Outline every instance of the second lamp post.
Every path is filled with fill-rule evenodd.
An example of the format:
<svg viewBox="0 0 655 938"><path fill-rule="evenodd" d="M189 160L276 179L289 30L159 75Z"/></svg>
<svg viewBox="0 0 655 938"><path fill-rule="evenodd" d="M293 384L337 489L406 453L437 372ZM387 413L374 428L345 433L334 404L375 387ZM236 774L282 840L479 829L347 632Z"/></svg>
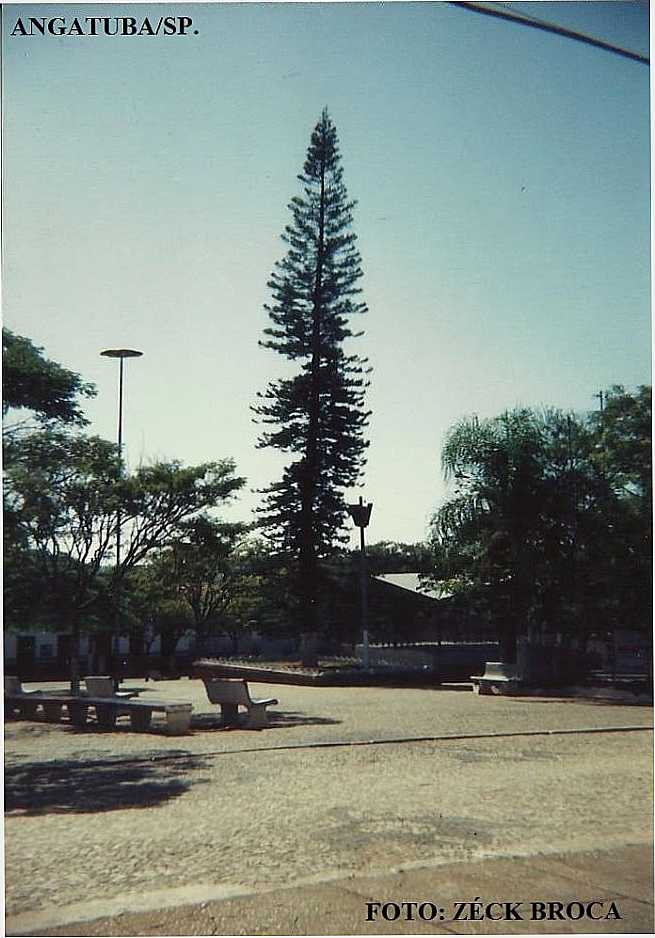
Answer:
<svg viewBox="0 0 655 938"><path fill-rule="evenodd" d="M360 530L360 587L361 609L363 647L362 662L365 669L369 668L368 618L368 602L366 558L364 529L368 526L373 505L369 503L365 505L361 496L358 503L348 505L348 510L355 524Z"/></svg>
<svg viewBox="0 0 655 938"><path fill-rule="evenodd" d="M118 445L119 465L121 476L123 471L122 446L123 393L124 363L125 358L141 357L143 352L132 349L119 348L121 349L108 349L101 352L101 356L119 359L120 364L119 373L118 416ZM118 658L120 628L121 622L120 591L121 532L121 511L120 504L117 509L116 544L116 585L117 589L116 600L116 618L114 640L114 655ZM117 660L113 669L115 679L119 671L119 664Z"/></svg>

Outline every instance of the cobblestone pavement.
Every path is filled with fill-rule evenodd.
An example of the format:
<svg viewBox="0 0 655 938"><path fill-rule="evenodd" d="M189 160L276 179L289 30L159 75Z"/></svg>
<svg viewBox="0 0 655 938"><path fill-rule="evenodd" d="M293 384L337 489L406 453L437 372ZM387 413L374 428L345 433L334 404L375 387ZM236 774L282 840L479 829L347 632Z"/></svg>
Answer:
<svg viewBox="0 0 655 938"><path fill-rule="evenodd" d="M477 734L652 725L650 708L534 699L483 698L453 690L308 688L256 685L254 693L281 699L270 730L221 730L198 681L161 682L145 693L158 698L193 700L196 714L192 735L173 738L157 733L110 732L20 721L6 724L6 883L8 931L28 930L35 914L42 927L136 907L160 909L207 898L217 899L304 882L366 875L481 858L624 848L651 842L652 732L632 730L564 735L512 736L311 749L311 744L441 734Z"/></svg>
<svg viewBox="0 0 655 938"><path fill-rule="evenodd" d="M278 698L280 705L269 708L271 726L262 732L220 729L219 708L208 702L202 681L182 679L175 681L150 682L126 681L122 687L143 687L141 698L189 701L194 704L193 734L173 739L164 734L164 718L156 713L153 718L154 731L144 736L130 731L127 721L116 731L108 733L91 726L84 733L65 725L49 727L44 724L7 724L7 755L11 758L59 758L88 759L162 752L178 749L195 753L333 742L405 737L525 732L629 725L653 726L652 708L603 700L532 698L480 697L471 693L470 685L456 685L457 689L429 688L330 688L264 684L250 684L253 696ZM66 688L64 683L48 687Z"/></svg>

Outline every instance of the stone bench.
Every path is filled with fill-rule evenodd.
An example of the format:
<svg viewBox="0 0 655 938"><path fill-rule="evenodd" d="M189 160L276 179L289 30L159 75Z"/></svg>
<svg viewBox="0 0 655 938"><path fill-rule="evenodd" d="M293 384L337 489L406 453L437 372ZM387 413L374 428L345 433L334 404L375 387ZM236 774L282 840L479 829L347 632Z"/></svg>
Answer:
<svg viewBox="0 0 655 938"><path fill-rule="evenodd" d="M27 718L35 718L39 704L43 703L39 691L27 691L23 689L20 679L13 676L4 676L4 707L5 717L11 718L19 714ZM64 696L61 694L49 695L60 704L65 702Z"/></svg>
<svg viewBox="0 0 655 938"><path fill-rule="evenodd" d="M89 708L93 708L99 725L105 728L113 728L119 715L129 715L132 730L143 732L150 728L153 711L165 713L168 735L180 735L189 732L193 707L192 703L127 699L123 697L93 696L88 694L77 696L63 693L47 693L39 691L26 692L21 689L8 692L5 687L5 715L12 718L17 713L24 719L36 719L40 707L46 720L59 723L65 706L72 725L86 726Z"/></svg>
<svg viewBox="0 0 655 938"><path fill-rule="evenodd" d="M516 665L502 662L486 662L484 675L470 676L474 693L482 695L511 695L517 693L521 684Z"/></svg>
<svg viewBox="0 0 655 938"><path fill-rule="evenodd" d="M151 725L152 714L157 711L166 715L166 727L168 735L181 735L189 732L193 707L192 703L158 701L149 699L143 700L127 699L120 697L99 697L83 696L71 699L67 704L71 723L81 727L87 723L89 706L94 708L98 725L112 729L118 716L129 715L132 729L141 732L147 731Z"/></svg>
<svg viewBox="0 0 655 938"><path fill-rule="evenodd" d="M246 728L255 729L263 728L268 725L268 716L266 708L271 705L278 705L278 700L274 698L256 699L251 698L246 680L238 679L206 678L202 677L209 701L221 707L222 722L224 726L234 726L239 725L238 710L239 706L245 707L247 711L246 718L242 725Z"/></svg>
<svg viewBox="0 0 655 938"><path fill-rule="evenodd" d="M12 717L17 715L25 719L32 720L36 719L41 708L43 717L50 722L58 722L61 718L65 706L70 714L70 706L80 698L61 692L24 691L21 686L17 691L9 691L5 688L4 700L5 716Z"/></svg>

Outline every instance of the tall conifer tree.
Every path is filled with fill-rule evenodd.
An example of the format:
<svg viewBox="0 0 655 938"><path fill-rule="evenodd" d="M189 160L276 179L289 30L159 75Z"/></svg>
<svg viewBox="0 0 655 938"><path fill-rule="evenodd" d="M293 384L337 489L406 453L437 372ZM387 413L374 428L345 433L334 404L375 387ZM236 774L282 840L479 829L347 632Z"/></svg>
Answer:
<svg viewBox="0 0 655 938"><path fill-rule="evenodd" d="M303 195L293 197L289 206L293 218L281 238L289 246L285 257L277 263L268 284L274 301L265 307L272 322L260 344L278 352L300 366L294 377L271 381L253 409L260 422L269 426L257 442L259 447L273 447L293 457L280 480L265 490L259 521L279 551L297 562L295 587L301 631L315 634L319 625L320 578L319 563L341 539L346 512L344 490L356 484L364 465L364 432L370 412L364 410L364 396L368 381L367 359L344 352L344 341L359 334L349 328L349 317L366 312L357 284L362 275L355 234L351 231L353 202L349 200L343 180L336 130L325 108L314 129L300 181Z"/></svg>

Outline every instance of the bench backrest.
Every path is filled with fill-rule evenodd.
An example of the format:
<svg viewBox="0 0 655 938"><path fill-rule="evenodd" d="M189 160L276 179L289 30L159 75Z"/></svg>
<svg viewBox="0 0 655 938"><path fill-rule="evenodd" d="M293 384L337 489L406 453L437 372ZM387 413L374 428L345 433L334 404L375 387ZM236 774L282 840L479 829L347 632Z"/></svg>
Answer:
<svg viewBox="0 0 655 938"><path fill-rule="evenodd" d="M502 662L491 662L487 661L483 678L488 679L495 679L504 680L515 679L517 676L517 666L514 664L510 664Z"/></svg>
<svg viewBox="0 0 655 938"><path fill-rule="evenodd" d="M90 696L99 697L111 697L114 693L114 682L112 676L87 676L85 679L86 690Z"/></svg>
<svg viewBox="0 0 655 938"><path fill-rule="evenodd" d="M233 679L203 678L209 700L213 703L222 703L250 705L250 699L246 681L241 679Z"/></svg>

